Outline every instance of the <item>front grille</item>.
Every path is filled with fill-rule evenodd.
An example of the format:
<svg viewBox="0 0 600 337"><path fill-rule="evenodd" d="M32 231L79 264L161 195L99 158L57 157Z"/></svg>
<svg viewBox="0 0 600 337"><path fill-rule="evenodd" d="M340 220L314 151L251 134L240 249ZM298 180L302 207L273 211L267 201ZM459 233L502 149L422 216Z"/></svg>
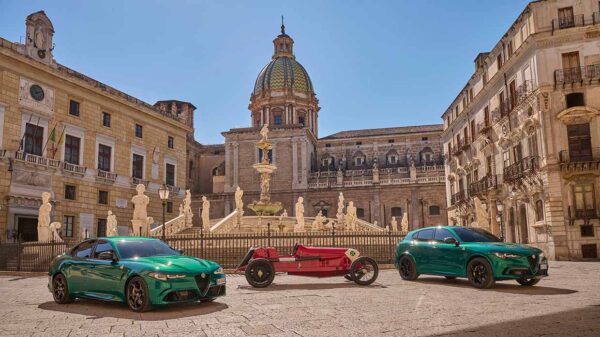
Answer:
<svg viewBox="0 0 600 337"><path fill-rule="evenodd" d="M205 294L208 289L210 285L210 275L206 273L201 273L203 274L196 275L195 278L197 286L201 294Z"/></svg>
<svg viewBox="0 0 600 337"><path fill-rule="evenodd" d="M538 262L538 256L536 255L531 255L527 257L531 270L533 270L535 273L537 270L539 265Z"/></svg>
<svg viewBox="0 0 600 337"><path fill-rule="evenodd" d="M181 290L177 291L173 291L171 292L166 296L164 298L165 301L170 302L184 301L191 300L197 297L196 292L195 290Z"/></svg>
<svg viewBox="0 0 600 337"><path fill-rule="evenodd" d="M226 292L226 287L223 285L219 285L221 286L214 286L210 288L209 293L205 296L209 297L213 297L224 296Z"/></svg>

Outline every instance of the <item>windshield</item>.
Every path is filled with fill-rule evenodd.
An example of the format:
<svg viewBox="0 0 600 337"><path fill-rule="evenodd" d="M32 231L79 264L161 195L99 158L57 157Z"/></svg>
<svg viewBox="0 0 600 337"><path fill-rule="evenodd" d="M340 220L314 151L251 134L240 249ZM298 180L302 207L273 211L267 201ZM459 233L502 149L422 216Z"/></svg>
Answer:
<svg viewBox="0 0 600 337"><path fill-rule="evenodd" d="M492 234L484 230L476 228L453 228L454 231L459 237L463 242L502 242L499 238Z"/></svg>
<svg viewBox="0 0 600 337"><path fill-rule="evenodd" d="M175 250L160 240L140 240L136 241L125 240L116 242L116 245L122 259L126 259L140 257L165 256L182 255L179 251Z"/></svg>

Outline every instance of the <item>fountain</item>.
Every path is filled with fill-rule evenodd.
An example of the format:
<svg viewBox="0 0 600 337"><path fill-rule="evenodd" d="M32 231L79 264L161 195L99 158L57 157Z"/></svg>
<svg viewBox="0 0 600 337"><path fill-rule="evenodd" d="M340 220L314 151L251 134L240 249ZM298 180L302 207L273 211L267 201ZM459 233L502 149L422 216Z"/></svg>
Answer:
<svg viewBox="0 0 600 337"><path fill-rule="evenodd" d="M256 143L256 147L262 152L262 160L258 163L254 164L253 167L260 175L260 200L252 203L248 205L248 208L255 212L257 216L261 217L264 216L271 216L275 215L283 209L281 202L270 202L270 182L272 173L278 168L270 162L268 153L272 148L272 142L268 140L268 126L266 123L262 128L260 132L261 137L260 141Z"/></svg>

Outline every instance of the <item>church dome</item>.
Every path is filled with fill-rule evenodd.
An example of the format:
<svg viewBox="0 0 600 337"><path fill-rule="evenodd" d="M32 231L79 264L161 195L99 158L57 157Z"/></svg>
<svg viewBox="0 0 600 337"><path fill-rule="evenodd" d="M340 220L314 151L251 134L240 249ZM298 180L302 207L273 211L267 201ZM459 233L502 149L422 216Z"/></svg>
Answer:
<svg viewBox="0 0 600 337"><path fill-rule="evenodd" d="M290 88L296 91L314 93L311 80L305 68L297 61L293 57L285 56L278 56L272 60L262 69L257 78L253 93L257 95L264 91L274 89L285 89Z"/></svg>

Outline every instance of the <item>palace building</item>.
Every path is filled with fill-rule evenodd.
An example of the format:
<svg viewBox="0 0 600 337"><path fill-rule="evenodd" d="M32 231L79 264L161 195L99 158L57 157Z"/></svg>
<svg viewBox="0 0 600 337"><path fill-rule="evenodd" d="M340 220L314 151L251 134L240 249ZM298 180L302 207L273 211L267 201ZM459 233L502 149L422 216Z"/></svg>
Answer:
<svg viewBox="0 0 600 337"><path fill-rule="evenodd" d="M543 249L551 258L562 259L598 258L600 231L598 207L600 199L600 57L600 10L598 0L546 0L530 2L491 50L476 56L474 73L443 115L444 127L442 138L444 143L448 215L450 223L482 227L502 236L508 241L531 244Z"/></svg>

